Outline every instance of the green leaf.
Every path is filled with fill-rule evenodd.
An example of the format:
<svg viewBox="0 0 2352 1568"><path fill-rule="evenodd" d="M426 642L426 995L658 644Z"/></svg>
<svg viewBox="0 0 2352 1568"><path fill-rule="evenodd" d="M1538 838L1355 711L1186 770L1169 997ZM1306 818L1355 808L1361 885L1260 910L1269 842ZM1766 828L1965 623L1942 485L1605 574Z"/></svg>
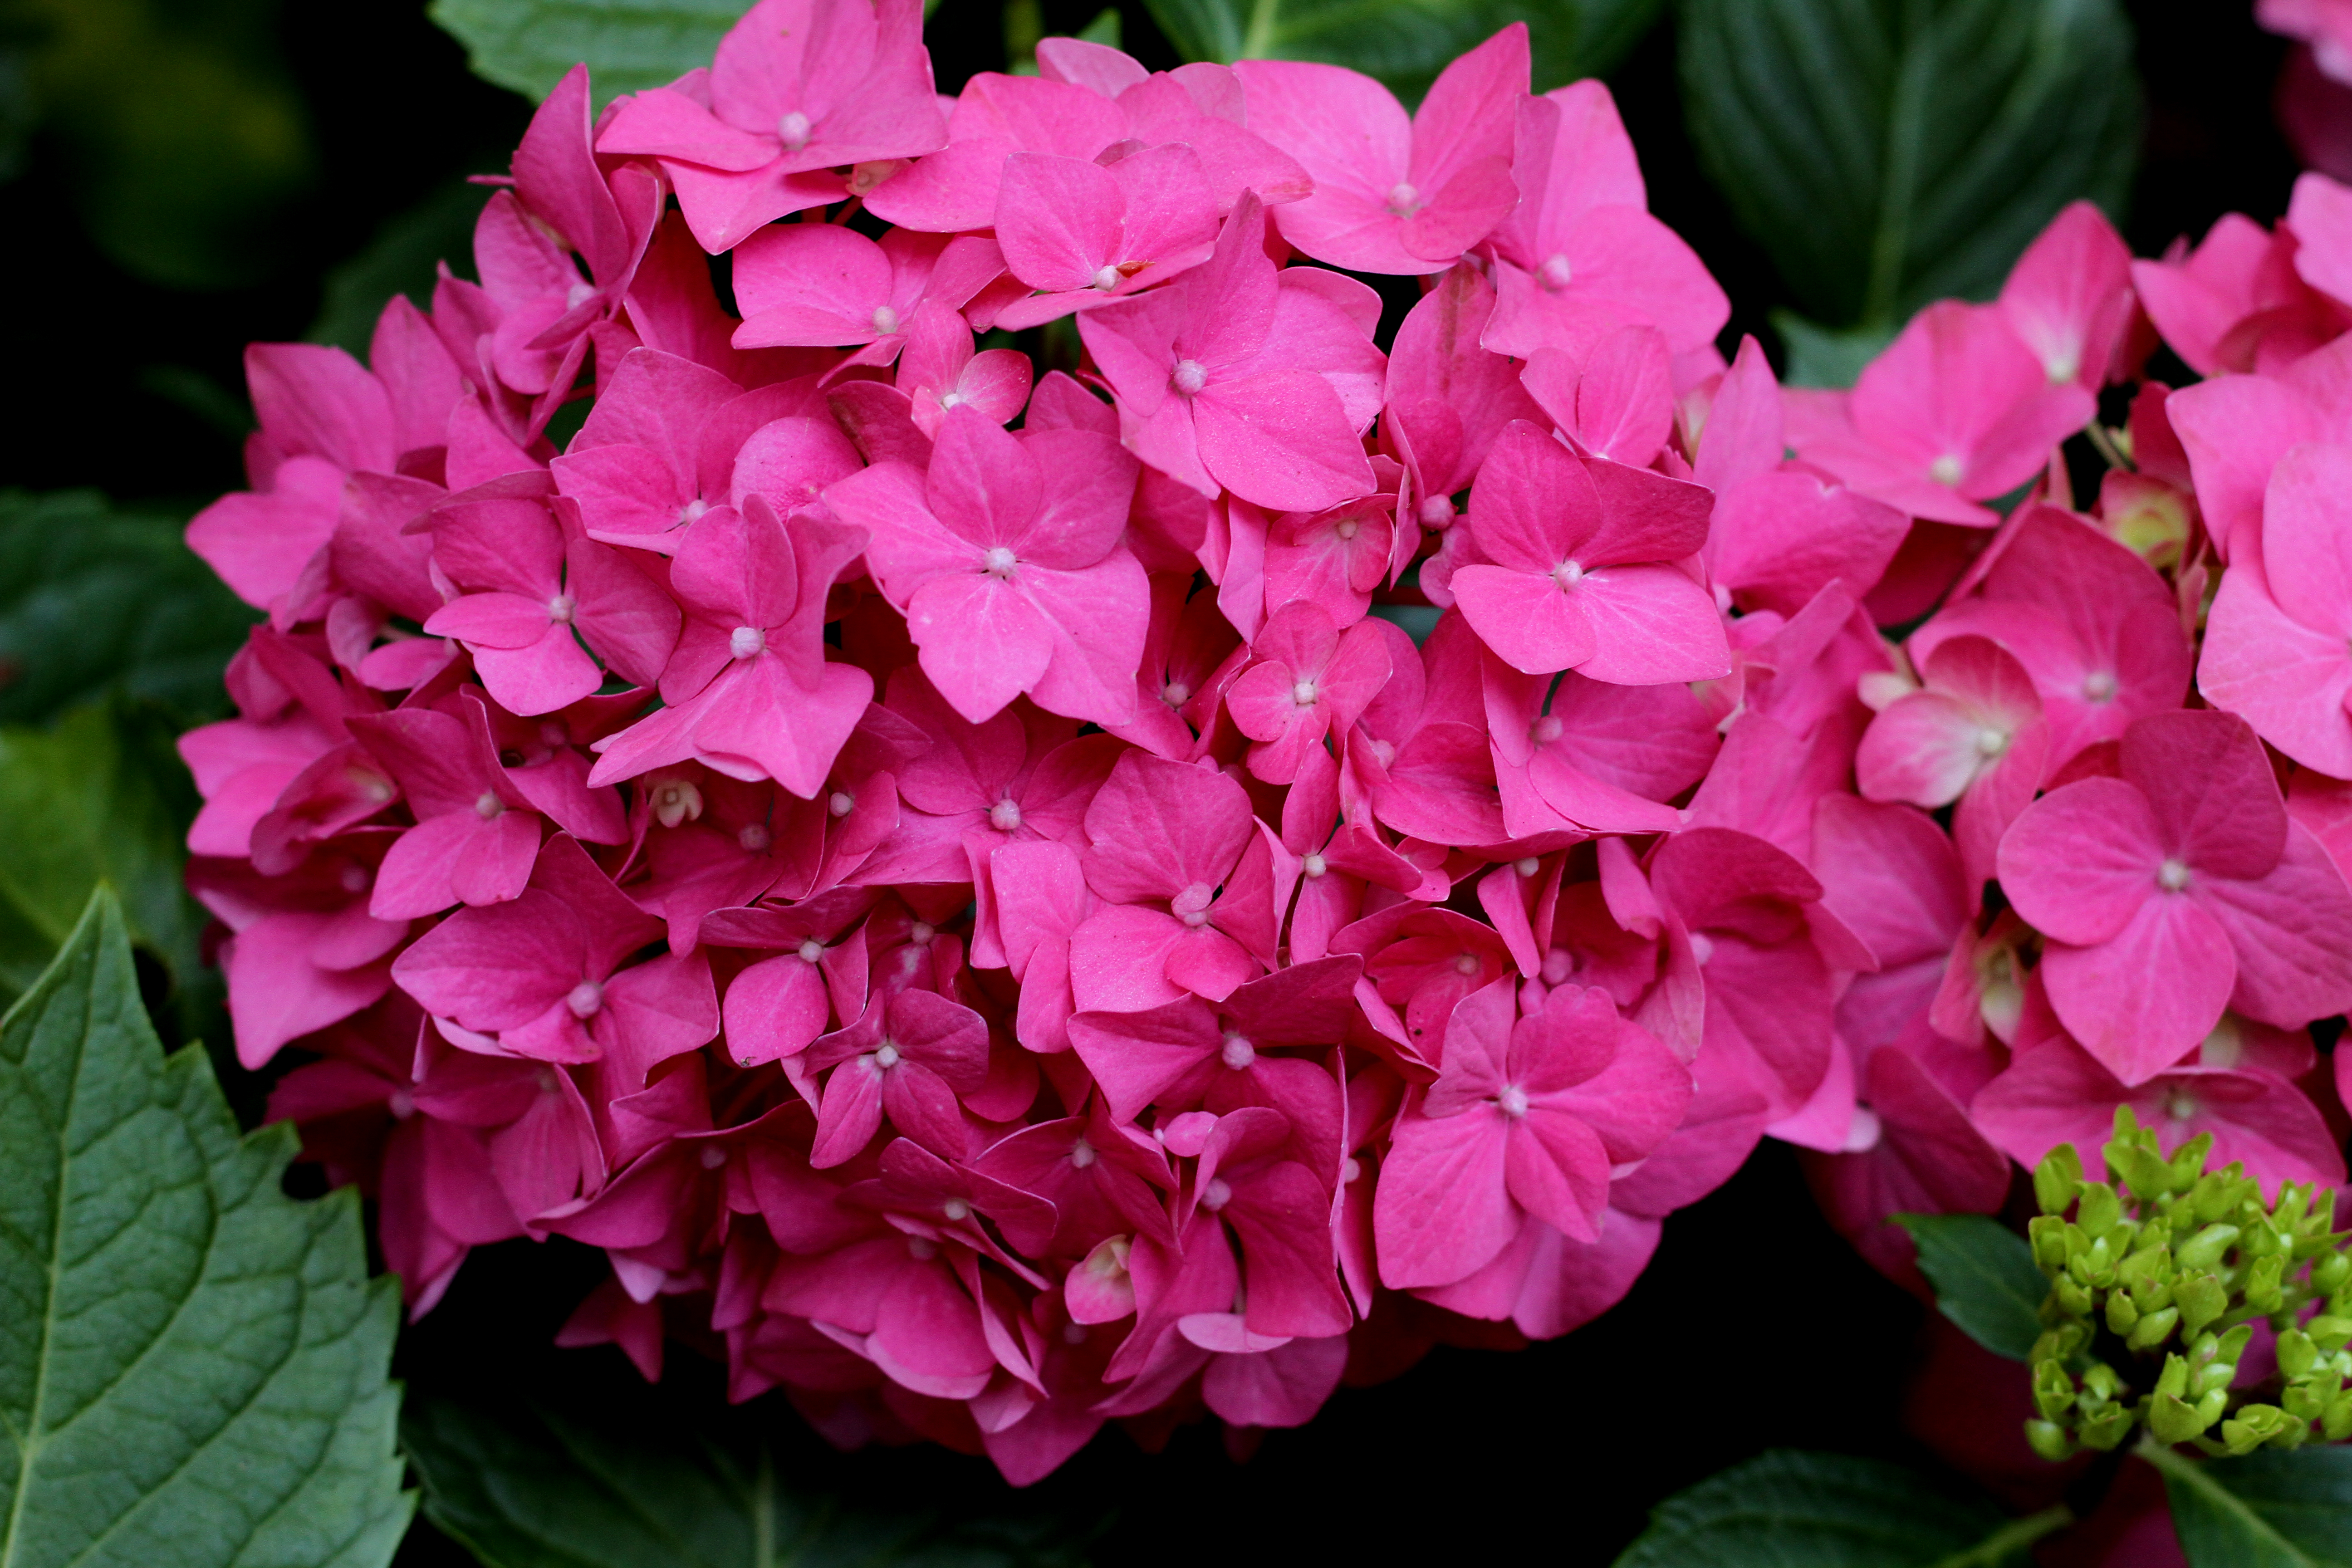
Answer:
<svg viewBox="0 0 2352 1568"><path fill-rule="evenodd" d="M1775 1450L1724 1471L1667 1500L1653 1512L1651 1527L1617 1560L1616 1568L1985 1568L2026 1563L2030 1543L2071 1521L2063 1507L2012 1521L1988 1504L1956 1500L1908 1468L1875 1460L1823 1453Z"/></svg>
<svg viewBox="0 0 2352 1568"><path fill-rule="evenodd" d="M1936 1290L1942 1313L1983 1347L2013 1361L2026 1362L2042 1331L2038 1314L2050 1285L2033 1260L2031 1244L1989 1215L1895 1215L1916 1243L1918 1267Z"/></svg>
<svg viewBox="0 0 2352 1568"><path fill-rule="evenodd" d="M2192 1568L2352 1568L2352 1448L2332 1446L2287 1450L2260 1450L2244 1458L2201 1462L2151 1442L2143 1442L2136 1450L2162 1472L2176 1531Z"/></svg>
<svg viewBox="0 0 2352 1568"><path fill-rule="evenodd" d="M1516 19L1529 24L1535 89L1542 91L1582 77L1605 75L1637 43L1663 8L1664 0L1146 0L1154 19L1181 53L1190 59L1228 62L1245 58L1307 59L1346 66L1381 79L1409 102L1416 101L1447 62Z"/></svg>
<svg viewBox="0 0 2352 1568"><path fill-rule="evenodd" d="M133 934L161 955L177 979L188 979L198 969L197 939L204 919L182 888L183 838L195 805L185 770L171 750L170 728L159 716L117 704L76 709L49 730L0 729L0 983L12 996L30 984L75 929L93 891L102 880L119 891Z"/></svg>
<svg viewBox="0 0 2352 1568"><path fill-rule="evenodd" d="M487 1568L765 1568L788 1563L808 1568L926 1564L932 1568L1024 1568L1077 1563L1074 1550L1046 1521L943 1522L914 1506L860 1507L795 1470L793 1489L764 1447L739 1452L707 1435L728 1422L694 1420L647 1394L609 1404L593 1419L514 1400L465 1401L413 1393L402 1424L403 1443L425 1489L425 1510L436 1526L470 1549Z"/></svg>
<svg viewBox="0 0 2352 1568"><path fill-rule="evenodd" d="M32 721L112 689L161 701L189 721L223 711L222 669L257 618L184 543L184 517L150 511L112 510L94 490L37 494L0 490L0 723Z"/></svg>
<svg viewBox="0 0 2352 1568"><path fill-rule="evenodd" d="M1769 319L1785 349L1787 357L1784 386L1843 389L1853 387L1861 373L1891 342L1895 333L1893 327L1872 327L1845 331L1823 328L1790 310L1775 310Z"/></svg>
<svg viewBox="0 0 2352 1568"><path fill-rule="evenodd" d="M1679 33L1685 105L1699 155L1745 227L1764 245L1809 317L1833 327L1894 325L1938 297L1988 298L2022 247L2066 202L2086 196L2116 213L2130 186L2141 118L2131 29L2116 0L1683 0Z"/></svg>
<svg viewBox="0 0 2352 1568"><path fill-rule="evenodd" d="M489 193L485 187L454 179L380 226L366 247L325 274L320 313L307 335L310 342L337 345L365 361L378 317L394 296L404 295L420 309L429 310L439 263L447 259L460 274L470 271L473 229ZM486 157L482 166L491 166L499 160Z"/></svg>
<svg viewBox="0 0 2352 1568"><path fill-rule="evenodd" d="M466 46L475 74L533 99L541 100L576 62L587 62L598 107L619 94L665 85L691 68L709 67L719 40L748 8L749 0L434 0L428 15Z"/></svg>
<svg viewBox="0 0 2352 1568"><path fill-rule="evenodd" d="M47 974L0 1022L0 1561L14 1568L205 1568L233 1564L366 1568L389 1563L412 1508L394 1450L399 1393L386 1376L398 1309L396 1281L367 1279L357 1191L307 1204L286 1196L280 1183L297 1138L284 1123L240 1138L201 1048L163 1057L141 1005L126 932L112 894L100 890Z"/></svg>

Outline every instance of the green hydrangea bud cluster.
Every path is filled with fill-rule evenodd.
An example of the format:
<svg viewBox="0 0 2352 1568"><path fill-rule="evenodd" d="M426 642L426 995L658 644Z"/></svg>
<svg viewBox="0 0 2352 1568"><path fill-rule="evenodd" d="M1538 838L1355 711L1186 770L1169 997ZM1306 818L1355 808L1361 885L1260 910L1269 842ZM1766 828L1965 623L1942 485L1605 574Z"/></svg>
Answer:
<svg viewBox="0 0 2352 1568"><path fill-rule="evenodd" d="M2053 1286L2040 1310L2043 1331L2030 1356L2038 1415L2025 1426L2031 1446L2046 1459L2060 1461L2083 1447L2111 1451L2141 1425L2161 1445L2192 1444L2214 1457L2352 1436L2352 1275L2351 1232L2333 1232L2334 1190L2284 1183L2273 1206L2239 1163L2207 1172L2212 1137L2204 1133L2164 1158L2153 1131L2139 1127L2129 1106L2117 1107L2114 1138L2103 1149L2109 1180L2089 1181L2072 1144L2052 1151L2033 1173L2040 1215L2028 1227L2034 1259ZM2277 1334L2278 1379L2256 1388L2231 1389L2255 1319L2267 1319Z"/></svg>

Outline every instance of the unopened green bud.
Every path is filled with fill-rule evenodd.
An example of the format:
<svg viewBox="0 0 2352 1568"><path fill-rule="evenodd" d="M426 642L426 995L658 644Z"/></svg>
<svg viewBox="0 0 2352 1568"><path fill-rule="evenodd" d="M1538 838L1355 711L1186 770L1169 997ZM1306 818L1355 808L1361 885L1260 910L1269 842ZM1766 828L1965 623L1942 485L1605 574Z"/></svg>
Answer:
<svg viewBox="0 0 2352 1568"><path fill-rule="evenodd" d="M2280 1436L2291 1424L2285 1413L2277 1406L2259 1404L2242 1406L2233 1417L2221 1423L2221 1437L2230 1455L2243 1455Z"/></svg>
<svg viewBox="0 0 2352 1568"><path fill-rule="evenodd" d="M2061 1145L2048 1152L2035 1168L2033 1179L2038 1207L2043 1215L2062 1215L2074 1201L2083 1184L2084 1175L2080 1156L2072 1143Z"/></svg>
<svg viewBox="0 0 2352 1568"><path fill-rule="evenodd" d="M2298 1423L2308 1423L2321 1419L2328 1403L2313 1389L2292 1383L2282 1393L2280 1405Z"/></svg>
<svg viewBox="0 0 2352 1568"><path fill-rule="evenodd" d="M2030 1364L2037 1364L2046 1360L2067 1361L2083 1349L2092 1336L2088 1325L2079 1322L2066 1322L2044 1331L2037 1340L2027 1359Z"/></svg>
<svg viewBox="0 0 2352 1568"><path fill-rule="evenodd" d="M2042 1416L2052 1421L2058 1421L2074 1406L2077 1395L2074 1381L2062 1363L2055 1361L2044 1361L2034 1367L2032 1392L2035 1403Z"/></svg>
<svg viewBox="0 0 2352 1568"><path fill-rule="evenodd" d="M2154 1390L2155 1395L2179 1398L2188 1393L2189 1371L2187 1360L2177 1352L2167 1355L2164 1368Z"/></svg>
<svg viewBox="0 0 2352 1568"><path fill-rule="evenodd" d="M2249 1270L2241 1292L2248 1307L2257 1312L2267 1313L2277 1309L2284 1300L2283 1279L2285 1258L2280 1254L2258 1258Z"/></svg>
<svg viewBox="0 0 2352 1568"><path fill-rule="evenodd" d="M2212 1358L2235 1363L2241 1360L2252 1339L2253 1331L2252 1323L2240 1323L2222 1334L2213 1342Z"/></svg>
<svg viewBox="0 0 2352 1568"><path fill-rule="evenodd" d="M2192 1187L2202 1172L2214 1142L2213 1134L2206 1131L2190 1140L2175 1151L2168 1163L2169 1185L2172 1191L2185 1192Z"/></svg>
<svg viewBox="0 0 2352 1568"><path fill-rule="evenodd" d="M2275 1222L2281 1229L2291 1234L2296 1232L2306 1215L2309 1199L2314 1184L2308 1184L2299 1185L2291 1182L2282 1184L2280 1197L2273 1211Z"/></svg>
<svg viewBox="0 0 2352 1568"><path fill-rule="evenodd" d="M2085 1183L2082 1187L2075 1222L2089 1237L2102 1237L2122 1219L2122 1204L2114 1187L2106 1183Z"/></svg>
<svg viewBox="0 0 2352 1568"><path fill-rule="evenodd" d="M2321 1421L2321 1427L2324 1437L2330 1442L2338 1442L2352 1436L2352 1394L2345 1394L2331 1403Z"/></svg>
<svg viewBox="0 0 2352 1568"><path fill-rule="evenodd" d="M2214 1274L2203 1273L2179 1284L2174 1292L2174 1300L2186 1331L2192 1337L2200 1333L2222 1314L2228 1305L2229 1298L2227 1289Z"/></svg>
<svg viewBox="0 0 2352 1568"><path fill-rule="evenodd" d="M2132 1412L2120 1406L2111 1406L2084 1424L2076 1436L2084 1446L2104 1451L2113 1449L2132 1429L2134 1419Z"/></svg>
<svg viewBox="0 0 2352 1568"><path fill-rule="evenodd" d="M2035 1217L2029 1222L2028 1233L2036 1263L2045 1274L2053 1275L2065 1265L2067 1255L2066 1233L2068 1228L2066 1221L2057 1216L2045 1215Z"/></svg>
<svg viewBox="0 0 2352 1568"><path fill-rule="evenodd" d="M2105 1363L2095 1363L2084 1374L2081 1381L2086 1398L2101 1402L2112 1400L2121 1387L2121 1379L2113 1368Z"/></svg>
<svg viewBox="0 0 2352 1568"><path fill-rule="evenodd" d="M2119 1289L2106 1297L2105 1320L2109 1331L2120 1335L2128 1334L2142 1316L2131 1296Z"/></svg>
<svg viewBox="0 0 2352 1568"><path fill-rule="evenodd" d="M2054 1283L2053 1295L2063 1310L2070 1317L2080 1318L2087 1316L2093 1309L2094 1298L2089 1289L2070 1276L2063 1274Z"/></svg>
<svg viewBox="0 0 2352 1568"><path fill-rule="evenodd" d="M2074 1444L2063 1427L2046 1420L2028 1420L2024 1425L2028 1444L2038 1456L2052 1463L2063 1462L2075 1452Z"/></svg>
<svg viewBox="0 0 2352 1568"><path fill-rule="evenodd" d="M2218 1221L2237 1206L2234 1185L2226 1175L2219 1173L2209 1173L2198 1180L2190 1193L2189 1207L2199 1223L2210 1224Z"/></svg>
<svg viewBox="0 0 2352 1568"><path fill-rule="evenodd" d="M2158 1442L2168 1445L2184 1443L2200 1434L2209 1423L2200 1419L2197 1411L2180 1399L2168 1394L2158 1394L2150 1400L2147 1415L2149 1427Z"/></svg>
<svg viewBox="0 0 2352 1568"><path fill-rule="evenodd" d="M2309 1278L2315 1292L2330 1295L2352 1278L2352 1254L2336 1252L2315 1260L2311 1267Z"/></svg>
<svg viewBox="0 0 2352 1568"><path fill-rule="evenodd" d="M2209 1427L2222 1416L2228 1405L2228 1391L2224 1389L2214 1389L2204 1394L2196 1400L2193 1407L2200 1423L2200 1428Z"/></svg>
<svg viewBox="0 0 2352 1568"><path fill-rule="evenodd" d="M2189 1239L2173 1248L2178 1267L2184 1271L2202 1271L2213 1269L2241 1233L2236 1226L2217 1223L2207 1225Z"/></svg>
<svg viewBox="0 0 2352 1568"><path fill-rule="evenodd" d="M2346 1348L2347 1343L2352 1343L2352 1321L2331 1315L2324 1315L2312 1319L2305 1329L2319 1350L2331 1354Z"/></svg>
<svg viewBox="0 0 2352 1568"><path fill-rule="evenodd" d="M2180 1320L2180 1310L2177 1307L2169 1307L2141 1317L2126 1339L2129 1348L2137 1351L2152 1350L2170 1337Z"/></svg>
<svg viewBox="0 0 2352 1568"><path fill-rule="evenodd" d="M2238 1364L2232 1361L2216 1361L2208 1363L2192 1375L2189 1393L2192 1397L2201 1398L2216 1390L2227 1390L2234 1380Z"/></svg>

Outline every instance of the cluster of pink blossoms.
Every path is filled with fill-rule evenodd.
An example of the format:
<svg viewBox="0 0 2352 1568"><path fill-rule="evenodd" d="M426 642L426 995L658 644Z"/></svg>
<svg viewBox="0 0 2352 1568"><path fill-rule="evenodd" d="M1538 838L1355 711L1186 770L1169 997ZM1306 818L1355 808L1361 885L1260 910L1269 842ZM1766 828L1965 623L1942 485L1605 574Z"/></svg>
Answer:
<svg viewBox="0 0 2352 1568"><path fill-rule="evenodd" d="M1991 305L1929 308L1845 395L1781 390L1754 342L1717 354L1728 304L1691 250L1654 219L1610 95L1593 81L1532 97L1520 26L1456 60L1415 114L1347 69L1265 61L1151 74L1114 49L1048 39L1035 77L979 75L951 104L935 96L915 0L760 0L703 70L593 115L584 70L546 101L477 228L478 286L444 273L428 314L395 299L363 367L330 348L254 347L252 483L193 522L190 543L268 617L228 672L239 715L183 742L205 796L189 881L218 920L241 1058L305 1052L272 1101L334 1175L378 1197L383 1250L421 1313L478 1244L559 1234L604 1249L612 1269L562 1338L619 1344L652 1376L670 1336L725 1359L738 1399L777 1386L836 1441L929 1436L1035 1479L1117 1418L1148 1444L1205 1410L1240 1430L1303 1423L1340 1384L1391 1376L1436 1342L1506 1345L1570 1331L1624 1295L1674 1211L1716 1188L1768 1133L1819 1152L1824 1205L1890 1270L1910 1268L1890 1211L1997 1208L2018 1160L2102 1134L2116 1102L2272 1177L2340 1179L2343 1115L2304 1026L2351 1002L2352 728L2352 192L2314 180L2274 235L2231 219L2192 254L2137 266L2093 209L2063 214ZM2150 322L2207 383L2140 386L2094 510L2079 512L2058 447L2154 347ZM974 338L1073 317L1075 375ZM1333 268L1419 276L1424 291L1382 354L1374 291ZM562 452L548 421L593 395Z"/></svg>

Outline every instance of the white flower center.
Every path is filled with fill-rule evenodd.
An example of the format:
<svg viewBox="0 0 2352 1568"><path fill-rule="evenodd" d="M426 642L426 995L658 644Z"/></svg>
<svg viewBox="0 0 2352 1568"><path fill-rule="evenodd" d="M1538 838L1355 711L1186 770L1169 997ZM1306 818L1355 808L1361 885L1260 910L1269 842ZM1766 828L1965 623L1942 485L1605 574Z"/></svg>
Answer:
<svg viewBox="0 0 2352 1568"><path fill-rule="evenodd" d="M506 806L494 792L485 791L475 802L474 808L478 815L484 819L493 819L503 814Z"/></svg>
<svg viewBox="0 0 2352 1568"><path fill-rule="evenodd" d="M566 292L566 310L575 309L595 295L595 288L585 280L574 282Z"/></svg>
<svg viewBox="0 0 2352 1568"><path fill-rule="evenodd" d="M989 574L1001 578L1009 577L1016 563L1015 554L1010 548L1001 545L989 548L984 555L984 569Z"/></svg>
<svg viewBox="0 0 2352 1568"><path fill-rule="evenodd" d="M951 1222L963 1220L969 1217L971 1212L970 1205L965 1201L959 1198L950 1198L941 1205L941 1213Z"/></svg>
<svg viewBox="0 0 2352 1568"><path fill-rule="evenodd" d="M1928 470L1930 479L1937 484L1948 487L1958 485L1964 473L1963 462L1957 455L1947 453L1934 460Z"/></svg>
<svg viewBox="0 0 2352 1568"><path fill-rule="evenodd" d="M1555 292L1566 289L1571 281L1573 274L1570 263L1564 254L1554 253L1544 260L1538 269L1538 276L1542 285L1548 289Z"/></svg>
<svg viewBox="0 0 2352 1568"><path fill-rule="evenodd" d="M1525 1117L1528 1109L1528 1100L1525 1090L1517 1085L1505 1086L1496 1098L1496 1103L1506 1116L1515 1119Z"/></svg>
<svg viewBox="0 0 2352 1568"><path fill-rule="evenodd" d="M793 110L780 116L777 130L779 140L787 151L798 152L805 146L811 138L813 127L810 118L803 112Z"/></svg>
<svg viewBox="0 0 2352 1568"><path fill-rule="evenodd" d="M2183 862L2176 858L2166 858L2159 867L2157 879L2160 887L2169 891L2180 891L2188 886L2191 878L2190 868Z"/></svg>
<svg viewBox="0 0 2352 1568"><path fill-rule="evenodd" d="M1012 832L1022 825L1022 815L1019 804L1010 799L1003 799L991 807L988 815L992 826L1003 832Z"/></svg>
<svg viewBox="0 0 2352 1568"><path fill-rule="evenodd" d="M1229 1069L1241 1070L1250 1067L1255 1059L1256 1053L1253 1045L1248 1039L1237 1034L1229 1034L1224 1038L1221 1050L1221 1059Z"/></svg>
<svg viewBox="0 0 2352 1568"><path fill-rule="evenodd" d="M565 999L567 1007L577 1018L585 1019L593 1016L600 1010L604 997L604 987L600 983L591 980L583 980L570 990Z"/></svg>
<svg viewBox="0 0 2352 1568"><path fill-rule="evenodd" d="M1988 758L1997 757L2004 752L2011 740L2009 734L1996 728L1985 727L1979 730L1975 739L1975 746L1979 754Z"/></svg>
<svg viewBox="0 0 2352 1568"><path fill-rule="evenodd" d="M803 940L798 950L798 954L803 961L813 964L819 962L824 951L823 944L814 939Z"/></svg>
<svg viewBox="0 0 2352 1568"><path fill-rule="evenodd" d="M1555 715L1546 714L1538 719L1529 728L1530 738L1538 744L1549 744L1559 740L1564 732L1564 721Z"/></svg>
<svg viewBox="0 0 2352 1568"><path fill-rule="evenodd" d="M714 1144L706 1144L700 1152L699 1162L706 1170L717 1170L725 1163L726 1154L722 1148Z"/></svg>
<svg viewBox="0 0 2352 1568"><path fill-rule="evenodd" d="M1571 559L1564 561L1553 570L1551 574L1554 580L1563 591L1570 589L1580 581L1585 573L1580 563Z"/></svg>
<svg viewBox="0 0 2352 1568"><path fill-rule="evenodd" d="M1538 858L1528 857L1515 862L1515 870L1522 878L1534 876L1541 867Z"/></svg>
<svg viewBox="0 0 2352 1568"><path fill-rule="evenodd" d="M1108 291L1116 288L1121 279L1118 270L1115 266L1105 265L1093 276L1092 286L1098 290Z"/></svg>
<svg viewBox="0 0 2352 1568"><path fill-rule="evenodd" d="M855 797L847 792L835 791L828 798L828 809L831 815L837 818L845 817L855 808L856 803Z"/></svg>
<svg viewBox="0 0 2352 1568"><path fill-rule="evenodd" d="M547 612L551 622L558 624L568 624L572 621L576 606L576 599L569 594L559 593L547 603Z"/></svg>
<svg viewBox="0 0 2352 1568"><path fill-rule="evenodd" d="M731 656L738 660L754 658L765 649L764 629L748 626L739 626L730 632L730 647Z"/></svg>
<svg viewBox="0 0 2352 1568"><path fill-rule="evenodd" d="M1176 363L1171 375L1171 385L1181 395L1190 396L1196 395L1206 385L1207 371L1197 360L1186 359Z"/></svg>
<svg viewBox="0 0 2352 1568"><path fill-rule="evenodd" d="M1178 708L1189 700L1192 694L1191 689L1181 681L1170 680L1164 687L1160 695L1163 702L1171 709Z"/></svg>
<svg viewBox="0 0 2352 1568"><path fill-rule="evenodd" d="M1314 705L1318 698L1318 689L1315 681L1303 679L1295 684L1291 694L1294 703L1300 707L1309 707Z"/></svg>
<svg viewBox="0 0 2352 1568"><path fill-rule="evenodd" d="M1418 509L1418 519L1423 526L1433 531L1443 531L1448 527L1456 514L1450 497L1441 495L1432 495L1423 499Z"/></svg>
<svg viewBox="0 0 2352 1568"><path fill-rule="evenodd" d="M1416 187L1409 183L1400 182L1387 195L1387 208L1391 215L1400 217L1409 217L1420 209L1419 193Z"/></svg>
<svg viewBox="0 0 2352 1568"><path fill-rule="evenodd" d="M1071 1163L1077 1169L1088 1169L1098 1158L1097 1152L1090 1143L1082 1138L1075 1142L1070 1155Z"/></svg>
<svg viewBox="0 0 2352 1568"><path fill-rule="evenodd" d="M755 854L763 853L770 847L772 841L771 831L764 824L751 823L740 829L737 835L739 845L745 852Z"/></svg>
<svg viewBox="0 0 2352 1568"><path fill-rule="evenodd" d="M1304 859L1302 868L1306 876L1311 879L1318 879L1327 874L1328 868L1325 856L1318 852L1310 852Z"/></svg>
<svg viewBox="0 0 2352 1568"><path fill-rule="evenodd" d="M1221 1178L1212 1178L1201 1194L1200 1201L1201 1206L1213 1212L1221 1211L1231 1200L1233 1194L1229 1184Z"/></svg>
<svg viewBox="0 0 2352 1568"><path fill-rule="evenodd" d="M1458 955L1454 963L1454 967L1458 973L1465 976L1475 974L1479 968L1479 960L1474 955L1467 952Z"/></svg>
<svg viewBox="0 0 2352 1568"><path fill-rule="evenodd" d="M937 1256L938 1248L935 1243L925 1237L910 1237L908 1241L908 1249L910 1257L918 1260L927 1261Z"/></svg>
<svg viewBox="0 0 2352 1568"><path fill-rule="evenodd" d="M876 308L871 318L875 331L879 335L891 335L899 331L899 318L894 308L886 304Z"/></svg>
<svg viewBox="0 0 2352 1568"><path fill-rule="evenodd" d="M2165 1107L2167 1115L2176 1121L2187 1121L2195 1116L2200 1109L2198 1101L2185 1089L2176 1088L2168 1093Z"/></svg>
<svg viewBox="0 0 2352 1568"><path fill-rule="evenodd" d="M1352 541L1360 531L1360 524L1353 519L1347 519L1339 521L1335 527L1335 532L1341 541Z"/></svg>
<svg viewBox="0 0 2352 1568"><path fill-rule="evenodd" d="M2088 700L2104 703L2112 700L2118 691L2117 678L2110 671L2093 671L2084 679L2083 694Z"/></svg>
<svg viewBox="0 0 2352 1568"><path fill-rule="evenodd" d="M679 780L663 782L653 793L653 807L655 817L666 827L676 827L683 820L698 820L703 809L703 802L698 787L690 782Z"/></svg>
<svg viewBox="0 0 2352 1568"><path fill-rule="evenodd" d="M871 1056L877 1068L887 1069L896 1066L901 1059L901 1054L894 1043L886 1039Z"/></svg>
<svg viewBox="0 0 2352 1568"><path fill-rule="evenodd" d="M918 921L909 925L908 942L917 947L928 944L937 933L935 928L928 922Z"/></svg>

